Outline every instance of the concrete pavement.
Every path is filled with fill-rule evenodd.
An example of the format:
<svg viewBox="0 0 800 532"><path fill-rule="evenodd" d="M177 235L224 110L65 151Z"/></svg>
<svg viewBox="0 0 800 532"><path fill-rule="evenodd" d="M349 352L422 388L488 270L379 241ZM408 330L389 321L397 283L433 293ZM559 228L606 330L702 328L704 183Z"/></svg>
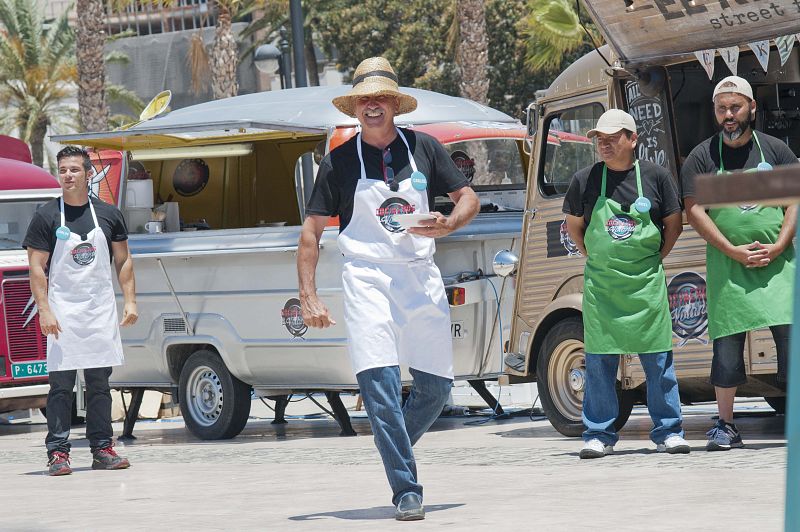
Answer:
<svg viewBox="0 0 800 532"><path fill-rule="evenodd" d="M737 423L744 434L746 449L710 454L703 450L713 404L685 409L687 438L693 446L692 454L679 456L656 454L647 436L651 424L645 410L637 408L623 432L614 456L582 462L577 456L581 441L562 437L544 420L532 421L525 417L466 426L473 418L441 418L417 446L417 458L428 516L424 522L395 523L388 487L363 414L352 421L360 437L341 439L337 425L329 419L292 419L288 425L272 426L267 419L253 419L239 438L223 442L201 442L186 432L180 419L137 424L137 440L117 449L132 460L132 468L122 471L93 471L83 427L73 429L73 476L56 478L45 476L44 425L0 425L0 500L4 501L0 530L389 530L398 529L590 531L663 531L714 530L760 532L782 530L785 463L783 417L773 417L764 402L739 403Z"/></svg>

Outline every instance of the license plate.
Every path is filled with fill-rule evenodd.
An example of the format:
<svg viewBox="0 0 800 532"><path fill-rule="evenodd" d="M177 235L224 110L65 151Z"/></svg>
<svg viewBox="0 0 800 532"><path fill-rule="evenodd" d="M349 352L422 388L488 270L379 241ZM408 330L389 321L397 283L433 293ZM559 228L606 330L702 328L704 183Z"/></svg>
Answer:
<svg viewBox="0 0 800 532"><path fill-rule="evenodd" d="M46 361L37 361L35 362L12 363L11 368L11 373L13 378L30 378L47 376L48 373Z"/></svg>

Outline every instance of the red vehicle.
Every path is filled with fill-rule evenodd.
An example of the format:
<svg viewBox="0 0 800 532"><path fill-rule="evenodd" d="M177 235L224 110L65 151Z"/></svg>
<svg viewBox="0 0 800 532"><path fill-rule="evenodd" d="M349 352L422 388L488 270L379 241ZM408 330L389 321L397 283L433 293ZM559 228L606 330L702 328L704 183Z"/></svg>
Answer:
<svg viewBox="0 0 800 532"><path fill-rule="evenodd" d="M29 288L27 256L22 244L29 222L39 206L53 198L60 196L61 191L57 180L42 168L31 164L31 156L27 144L11 137L0 136L0 412L30 408L44 407L48 391L46 359L46 338L41 334L37 310Z"/></svg>

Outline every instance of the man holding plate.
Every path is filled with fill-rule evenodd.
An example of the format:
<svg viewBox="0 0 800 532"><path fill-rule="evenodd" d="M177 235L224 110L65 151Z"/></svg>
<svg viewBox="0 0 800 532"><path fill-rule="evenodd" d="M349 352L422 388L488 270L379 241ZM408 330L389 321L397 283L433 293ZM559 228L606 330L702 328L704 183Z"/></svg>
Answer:
<svg viewBox="0 0 800 532"><path fill-rule="evenodd" d="M479 200L442 145L426 134L394 126L394 116L414 111L418 103L412 96L399 92L397 77L387 59L376 57L363 60L354 73L352 90L334 99L333 104L346 115L358 118L362 131L326 156L321 163L309 204L299 243L298 272L303 319L309 327L325 328L336 324L316 292L315 277L320 238L330 216L340 216L339 247L345 257L343 273L345 319L348 329L350 357L375 439L392 489L397 520L423 520L422 492L412 448L439 415L449 395L453 377L452 347L449 306L440 272L433 261L434 238L444 236L467 224L479 211ZM406 403L401 405L401 364L409 366L414 383ZM450 217L431 211L436 195L447 194L455 205Z"/></svg>

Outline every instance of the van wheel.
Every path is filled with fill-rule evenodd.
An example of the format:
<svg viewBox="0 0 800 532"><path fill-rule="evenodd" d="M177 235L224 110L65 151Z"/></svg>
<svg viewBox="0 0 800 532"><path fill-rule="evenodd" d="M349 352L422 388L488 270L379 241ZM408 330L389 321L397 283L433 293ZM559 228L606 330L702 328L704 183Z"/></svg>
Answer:
<svg viewBox="0 0 800 532"><path fill-rule="evenodd" d="M585 380L585 360L582 319L578 317L570 317L559 322L547 332L537 360L537 388L545 414L555 429L565 436L580 437L584 429L581 415ZM631 390L622 390L618 382L618 395L619 413L614 425L617 431L621 430L630 416L635 400L635 393Z"/></svg>
<svg viewBox="0 0 800 532"><path fill-rule="evenodd" d="M181 371L179 382L179 397L180 407L186 426L192 434L203 440L232 439L242 431L248 419L251 405L250 387L231 374L220 357L216 353L206 350L198 350L190 356Z"/></svg>
<svg viewBox="0 0 800 532"><path fill-rule="evenodd" d="M779 397L765 397L764 400L774 409L776 413L781 415L785 414L786 408L786 396L781 396Z"/></svg>

